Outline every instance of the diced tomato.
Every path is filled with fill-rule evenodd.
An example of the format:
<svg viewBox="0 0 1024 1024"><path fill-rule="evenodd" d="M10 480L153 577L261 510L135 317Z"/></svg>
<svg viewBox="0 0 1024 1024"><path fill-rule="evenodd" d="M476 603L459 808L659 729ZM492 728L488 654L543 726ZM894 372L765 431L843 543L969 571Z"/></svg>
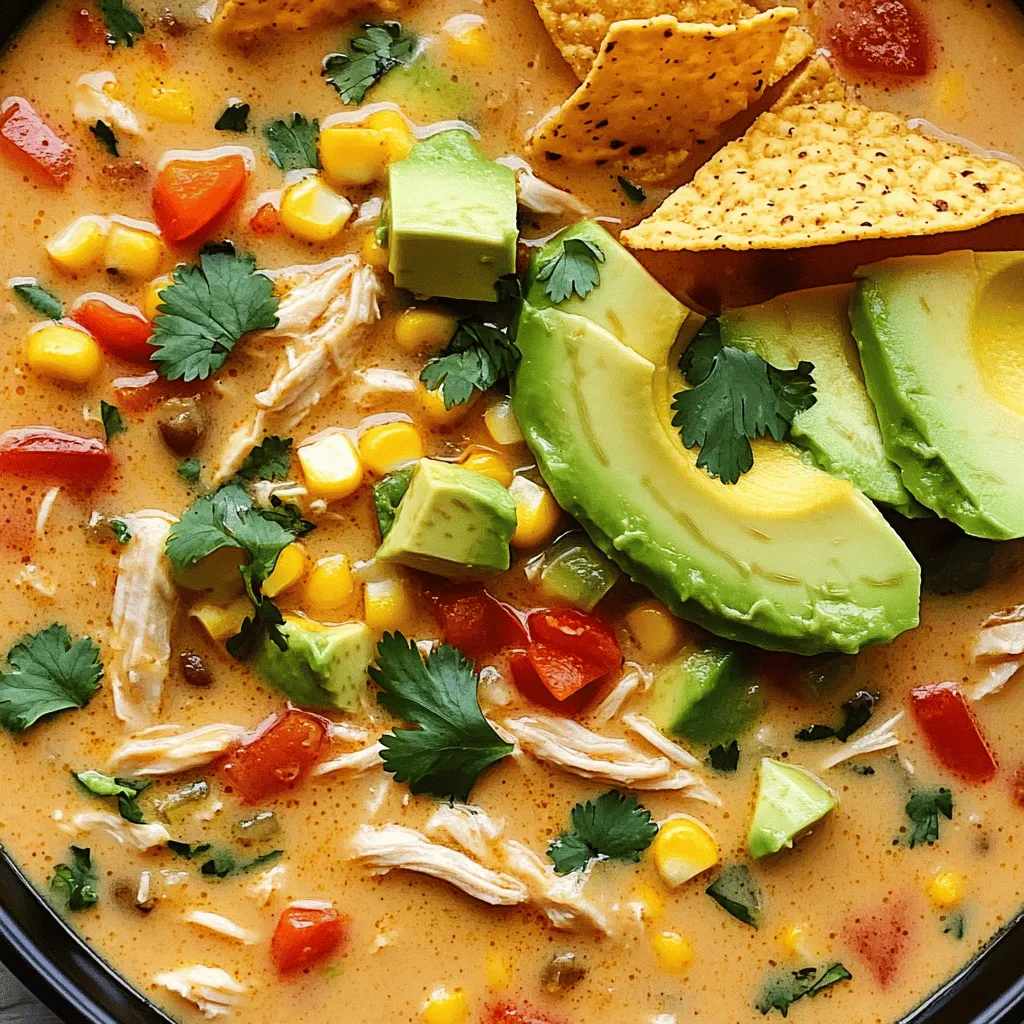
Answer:
<svg viewBox="0 0 1024 1024"><path fill-rule="evenodd" d="M53 130L23 97L9 97L0 107L0 147L49 183L59 188L64 187L71 178L75 161L73 148Z"/></svg>
<svg viewBox="0 0 1024 1024"><path fill-rule="evenodd" d="M534 643L574 657L585 669L591 679L595 679L619 668L622 662L622 653L612 627L597 617L569 608L535 611L529 615L527 623L531 639Z"/></svg>
<svg viewBox="0 0 1024 1024"><path fill-rule="evenodd" d="M838 17L828 28L827 41L832 52L851 70L873 75L901 78L921 77L930 71L932 45L926 23L914 4L914 0L848 0L838 5Z"/></svg>
<svg viewBox="0 0 1024 1024"><path fill-rule="evenodd" d="M292 709L281 716L255 739L230 755L221 770L226 780L245 803L253 804L272 796L293 789L302 782L319 760L328 741L327 727L324 720L314 715Z"/></svg>
<svg viewBox="0 0 1024 1024"><path fill-rule="evenodd" d="M510 1002L496 1002L488 1005L485 1009L482 1024L561 1024L557 1019L534 1009L527 1004L517 1005Z"/></svg>
<svg viewBox="0 0 1024 1024"><path fill-rule="evenodd" d="M169 397L190 397L201 393L204 389L204 382L167 381L155 371L135 376L117 378L111 382L115 391L117 408L126 413L142 413L152 410Z"/></svg>
<svg viewBox="0 0 1024 1024"><path fill-rule="evenodd" d="M165 238L172 243L183 242L209 228L235 204L241 196L247 180L248 172L244 158L238 154L231 154L211 159L202 159L198 153L196 159L173 159L160 170L153 190L153 207L156 220Z"/></svg>
<svg viewBox="0 0 1024 1024"><path fill-rule="evenodd" d="M331 907L306 907L293 905L284 910L274 931L271 946L271 958L282 974L291 974L305 971L329 958L348 942L350 919Z"/></svg>
<svg viewBox="0 0 1024 1024"><path fill-rule="evenodd" d="M250 229L257 235L268 235L274 233L280 225L279 213L272 203L266 203L260 206L249 222Z"/></svg>
<svg viewBox="0 0 1024 1024"><path fill-rule="evenodd" d="M900 971L910 936L910 916L904 903L896 902L851 918L842 930L847 944L863 961L869 969L880 987L888 988Z"/></svg>
<svg viewBox="0 0 1024 1024"><path fill-rule="evenodd" d="M152 333L152 325L140 310L136 307L99 293L89 293L79 298L71 311L71 317L91 334L103 349L115 357L129 362L148 363L155 348L149 342Z"/></svg>
<svg viewBox="0 0 1024 1024"><path fill-rule="evenodd" d="M33 478L51 478L71 484L81 483L94 484L109 471L112 461L111 452L101 440L63 432L47 426L31 426L8 430L0 436L0 473Z"/></svg>
<svg viewBox="0 0 1024 1024"><path fill-rule="evenodd" d="M435 615L446 642L459 649L469 658L476 661L513 647L525 647L528 642L526 630L511 607L498 601L481 586L473 584L453 584L429 592Z"/></svg>
<svg viewBox="0 0 1024 1024"><path fill-rule="evenodd" d="M530 650L514 650L509 653L509 667L514 684L521 694L532 702L559 713L573 717L579 715L596 695L598 686L585 683L574 691L567 686L562 675L558 674L561 670L556 669L554 676L542 678L530 653L536 650L532 646ZM552 652L557 659L567 657Z"/></svg>
<svg viewBox="0 0 1024 1024"><path fill-rule="evenodd" d="M945 682L915 688L911 693L911 708L915 720L925 737L936 759L946 768L968 782L987 782L997 774L997 764L963 693L955 683Z"/></svg>

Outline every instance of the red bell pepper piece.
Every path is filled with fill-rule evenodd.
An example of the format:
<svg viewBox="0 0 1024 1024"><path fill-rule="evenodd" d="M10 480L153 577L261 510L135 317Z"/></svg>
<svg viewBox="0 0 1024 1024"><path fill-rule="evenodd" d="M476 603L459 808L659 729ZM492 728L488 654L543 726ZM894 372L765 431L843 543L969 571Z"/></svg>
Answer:
<svg viewBox="0 0 1024 1024"><path fill-rule="evenodd" d="M22 477L59 479L69 484L82 483L93 484L106 474L111 466L112 458L109 450L100 439L67 433L45 426L30 426L11 429L0 435L0 472Z"/></svg>
<svg viewBox="0 0 1024 1024"><path fill-rule="evenodd" d="M211 159L203 159L200 153L193 159L176 159L169 162L159 171L153 193L153 205L155 218L165 238L172 243L183 242L210 227L234 205L242 195L248 176L248 169L244 158L239 154L231 154Z"/></svg>
<svg viewBox="0 0 1024 1024"><path fill-rule="evenodd" d="M534 1009L527 1004L517 1005L510 1002L490 1003L485 1009L483 1024L561 1024L557 1019Z"/></svg>
<svg viewBox="0 0 1024 1024"><path fill-rule="evenodd" d="M545 665L545 656L560 660L567 657L549 649L531 646L528 650L514 650L509 652L509 667L513 682L521 694L532 702L553 711L572 717L579 715L596 695L597 687L585 682L574 689L568 676L573 670L563 668L560 664L556 664L551 674L542 676L536 665L536 660ZM531 656L537 649L544 652L538 660Z"/></svg>
<svg viewBox="0 0 1024 1024"><path fill-rule="evenodd" d="M237 749L228 758L221 769L226 781L246 804L253 804L294 788L302 782L320 759L328 740L327 724L320 717L293 709L280 716L274 716L269 727L248 744Z"/></svg>
<svg viewBox="0 0 1024 1024"><path fill-rule="evenodd" d="M71 178L75 161L73 148L53 130L23 97L8 97L0 107L0 148L53 186L63 188Z"/></svg>
<svg viewBox="0 0 1024 1024"><path fill-rule="evenodd" d="M846 943L864 962L881 988L888 988L900 971L910 936L911 918L904 903L898 902L850 918L844 926L843 933Z"/></svg>
<svg viewBox="0 0 1024 1024"><path fill-rule="evenodd" d="M526 631L513 609L494 598L482 586L474 584L453 584L429 592L436 618L446 642L460 649L470 660L477 661L509 648L526 646L528 642Z"/></svg>
<svg viewBox="0 0 1024 1024"><path fill-rule="evenodd" d="M307 970L329 958L348 942L350 919L331 907L306 907L293 905L284 910L275 929L271 944L271 958L282 974L292 974Z"/></svg>
<svg viewBox="0 0 1024 1024"><path fill-rule="evenodd" d="M148 363L155 348L149 341L153 332L152 325L138 308L100 293L89 293L79 298L72 309L71 317L91 334L102 348L115 357L129 362Z"/></svg>
<svg viewBox="0 0 1024 1024"><path fill-rule="evenodd" d="M249 222L250 229L257 235L266 235L273 234L281 224L278 212L272 203L266 203L260 206Z"/></svg>
<svg viewBox="0 0 1024 1024"><path fill-rule="evenodd" d="M915 688L911 693L911 708L915 721L925 737L936 759L946 768L968 782L987 782L997 774L997 764L963 693L955 683L944 682Z"/></svg>
<svg viewBox="0 0 1024 1024"><path fill-rule="evenodd" d="M535 643L574 657L581 664L591 680L607 674L619 668L622 663L622 653L612 627L597 617L569 608L535 611L528 616L527 623L531 639Z"/></svg>

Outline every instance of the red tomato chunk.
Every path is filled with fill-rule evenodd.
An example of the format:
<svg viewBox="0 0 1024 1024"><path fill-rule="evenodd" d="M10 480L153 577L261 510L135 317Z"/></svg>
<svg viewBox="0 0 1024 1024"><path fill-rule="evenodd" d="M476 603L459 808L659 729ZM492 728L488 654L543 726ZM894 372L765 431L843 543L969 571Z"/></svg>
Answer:
<svg viewBox="0 0 1024 1024"><path fill-rule="evenodd" d="M348 942L350 919L331 907L309 907L292 905L284 910L277 924L271 943L271 958L282 974L292 974L307 970L319 964L333 955Z"/></svg>
<svg viewBox="0 0 1024 1024"><path fill-rule="evenodd" d="M968 782L987 782L997 774L997 764L962 691L952 681L915 688L911 694L911 708L915 721L925 737L936 759L946 768Z"/></svg>
<svg viewBox="0 0 1024 1024"><path fill-rule="evenodd" d="M527 1004L517 1005L509 1002L491 1003L486 1007L482 1024L561 1024L557 1019L534 1009Z"/></svg>
<svg viewBox="0 0 1024 1024"><path fill-rule="evenodd" d="M599 618L571 609L556 609L534 612L528 618L527 623L532 642L572 656L581 664L592 680L618 669L622 662L622 653L612 627Z"/></svg>
<svg viewBox="0 0 1024 1024"><path fill-rule="evenodd" d="M241 197L249 174L242 155L228 155L213 159L174 159L160 170L153 192L153 207L156 220L166 239L173 243L185 241L214 225Z"/></svg>
<svg viewBox="0 0 1024 1024"><path fill-rule="evenodd" d="M94 484L110 470L112 459L109 449L100 439L66 433L46 426L31 426L8 430L0 436L0 473L23 477L56 479L72 484L79 483Z"/></svg>
<svg viewBox="0 0 1024 1024"><path fill-rule="evenodd" d="M881 907L851 919L844 928L844 936L849 946L864 962L880 987L887 988L900 973L910 935L910 917L905 906L900 903Z"/></svg>
<svg viewBox="0 0 1024 1024"><path fill-rule="evenodd" d="M521 694L529 700L550 710L574 717L582 712L595 696L597 687L585 686L573 692L562 689L559 697L553 688L557 682L550 678L542 678L534 664L530 650L512 650L509 655L509 667L514 684Z"/></svg>
<svg viewBox="0 0 1024 1024"><path fill-rule="evenodd" d="M913 5L913 0L845 0L838 17L829 29L827 41L834 54L849 68L866 74L905 78L919 77L929 73L932 46L924 20Z"/></svg>
<svg viewBox="0 0 1024 1024"><path fill-rule="evenodd" d="M27 100L20 97L9 97L0 108L0 148L51 185L60 188L64 187L70 179L74 168L74 149L43 121Z"/></svg>
<svg viewBox="0 0 1024 1024"><path fill-rule="evenodd" d="M89 332L103 349L116 358L131 362L148 363L155 349L149 342L152 332L152 326L141 311L135 307L98 293L89 293L78 300L72 310L71 317Z"/></svg>
<svg viewBox="0 0 1024 1024"><path fill-rule="evenodd" d="M477 661L513 647L525 647L528 641L526 631L512 608L498 601L479 585L468 584L447 586L430 593L435 615L446 642L462 651L468 658Z"/></svg>

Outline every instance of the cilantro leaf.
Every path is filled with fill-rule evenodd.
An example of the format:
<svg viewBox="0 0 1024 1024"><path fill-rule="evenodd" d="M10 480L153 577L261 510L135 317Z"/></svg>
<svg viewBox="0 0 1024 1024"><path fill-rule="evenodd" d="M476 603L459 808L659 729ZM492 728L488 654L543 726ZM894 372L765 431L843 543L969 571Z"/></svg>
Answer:
<svg viewBox="0 0 1024 1024"><path fill-rule="evenodd" d="M629 200L635 203L643 203L647 198L647 193L643 186L639 185L620 175L617 179L619 185Z"/></svg>
<svg viewBox="0 0 1024 1024"><path fill-rule="evenodd" d="M51 889L64 895L69 911L82 911L96 904L99 900L97 888L98 881L97 876L92 866L90 849L70 845L71 864L62 863L57 865L50 883Z"/></svg>
<svg viewBox="0 0 1024 1024"><path fill-rule="evenodd" d="M373 488L373 499L381 540L385 538L392 526L400 503L409 485L412 469L400 469L389 474L376 483Z"/></svg>
<svg viewBox="0 0 1024 1024"><path fill-rule="evenodd" d="M809 967L794 971L786 972L766 978L755 1006L763 1016L774 1009L779 1011L783 1017L787 1017L789 1009L793 1003L806 996L813 998L826 989L842 981L852 980L852 975L842 963L837 962L823 969L819 978L817 968Z"/></svg>
<svg viewBox="0 0 1024 1024"><path fill-rule="evenodd" d="M32 310L49 319L58 320L62 318L64 312L63 305L57 297L43 287L34 279L23 279L22 283L12 284L12 291Z"/></svg>
<svg viewBox="0 0 1024 1024"><path fill-rule="evenodd" d="M574 292L581 298L585 298L600 282L599 263L604 262L606 256L596 243L582 238L562 238L558 251L551 254L540 266L537 273L537 281L547 281L545 292L553 302L558 303L570 297Z"/></svg>
<svg viewBox="0 0 1024 1024"><path fill-rule="evenodd" d="M385 633L378 645L376 663L368 673L381 689L378 700L391 714L418 727L398 729L382 736L384 768L399 782L408 782L411 791L465 802L480 773L512 752L513 746L502 741L481 713L477 698L477 674L462 652L443 643L424 662L416 646L400 633Z"/></svg>
<svg viewBox="0 0 1024 1024"><path fill-rule="evenodd" d="M225 254L201 254L200 264L179 266L173 273L173 283L161 292L160 316L155 321L152 343L157 349L151 357L168 381L204 379L222 366L235 344L248 332L276 327L278 300L273 293L273 284L268 277L255 271L253 260Z"/></svg>
<svg viewBox="0 0 1024 1024"><path fill-rule="evenodd" d="M939 788L935 790L917 791L911 794L905 810L913 825L908 841L911 848L925 843L932 844L938 840L940 827L940 814L948 820L952 820L953 810L953 802L951 792L948 788Z"/></svg>
<svg viewBox="0 0 1024 1024"><path fill-rule="evenodd" d="M248 132L248 118L251 108L249 103L234 102L228 105L215 123L215 130L242 133Z"/></svg>
<svg viewBox="0 0 1024 1024"><path fill-rule="evenodd" d="M93 795L104 797L116 796L121 817L130 822L137 824L145 824L145 817L137 802L137 797L152 784L147 780L136 780L112 777L94 770L87 770L82 772L72 773L75 779Z"/></svg>
<svg viewBox="0 0 1024 1024"><path fill-rule="evenodd" d="M105 150L115 158L119 157L118 142L115 134L109 125L105 122L101 120L97 120L94 125L89 126L89 130Z"/></svg>
<svg viewBox="0 0 1024 1024"><path fill-rule="evenodd" d="M736 772L738 765L739 749L737 740L733 739L728 745L721 744L711 747L708 753L708 760L713 770L724 772Z"/></svg>
<svg viewBox="0 0 1024 1024"><path fill-rule="evenodd" d="M459 325L452 339L441 353L429 361L420 374L420 378L430 392L440 389L446 409L469 401L475 390L485 391L513 373L520 360L520 352L504 329L480 321L464 320Z"/></svg>
<svg viewBox="0 0 1024 1024"><path fill-rule="evenodd" d="M759 927L763 905L763 898L761 890L750 870L744 865L732 865L720 873L706 889L705 893L710 896L724 909L739 920L755 929Z"/></svg>
<svg viewBox="0 0 1024 1024"><path fill-rule="evenodd" d="M190 860L211 850L213 846L209 843L205 843L193 845L186 842L174 840L169 840L166 845L171 852L180 857Z"/></svg>
<svg viewBox="0 0 1024 1024"><path fill-rule="evenodd" d="M265 438L259 445L254 447L244 459L236 475L244 481L263 480L273 481L286 478L289 470L293 443L292 439L273 435Z"/></svg>
<svg viewBox="0 0 1024 1024"><path fill-rule="evenodd" d="M125 4L124 0L97 0L97 4L103 16L107 32L107 43L112 47L122 44L130 48L134 46L134 36L144 34L144 26L134 11Z"/></svg>
<svg viewBox="0 0 1024 1024"><path fill-rule="evenodd" d="M946 918L946 925L943 930L943 934L951 935L956 940L963 940L965 929L965 918L963 912L953 912Z"/></svg>
<svg viewBox="0 0 1024 1024"><path fill-rule="evenodd" d="M363 24L363 34L351 39L348 53L332 53L324 59L322 73L339 94L345 104L361 103L369 89L389 71L401 65L410 63L416 55L418 43L416 35L402 28L399 22L389 21L379 24Z"/></svg>
<svg viewBox="0 0 1024 1024"><path fill-rule="evenodd" d="M11 668L0 676L0 726L9 731L20 731L28 728L44 716L65 710L85 707L98 688L103 672L97 645L88 636L74 641L64 624L53 624L40 632L25 636L8 651L7 660Z"/></svg>
<svg viewBox="0 0 1024 1024"><path fill-rule="evenodd" d="M176 471L179 477L190 484L194 484L198 482L201 472L201 462L196 458L188 458L180 462Z"/></svg>
<svg viewBox="0 0 1024 1024"><path fill-rule="evenodd" d="M301 113L292 113L291 123L280 119L273 121L264 127L264 136L268 144L270 158L275 165L285 172L310 168L316 169L319 165L318 143L320 130L318 119L306 119Z"/></svg>
<svg viewBox="0 0 1024 1024"><path fill-rule="evenodd" d="M845 743L847 739L867 723L879 698L876 692L861 690L842 703L843 721L838 727L816 724L801 730L794 735L798 741L809 742L835 738Z"/></svg>
<svg viewBox="0 0 1024 1024"><path fill-rule="evenodd" d="M246 873L279 859L284 854L283 850L273 850L256 857L249 861L240 861L230 850L216 849L211 858L203 863L200 867L201 874L223 879L231 875Z"/></svg>
<svg viewBox="0 0 1024 1024"><path fill-rule="evenodd" d="M126 544L131 540L133 535L127 522L121 518L112 517L106 522L118 543L122 545Z"/></svg>
<svg viewBox="0 0 1024 1024"><path fill-rule="evenodd" d="M576 804L571 811L572 830L555 839L548 848L548 855L554 863L556 873L563 874L583 870L592 859L611 859L638 862L641 854L653 841L659 829L648 810L638 803L635 797L611 789L594 800Z"/></svg>
<svg viewBox="0 0 1024 1024"><path fill-rule="evenodd" d="M302 510L298 505L286 502L277 495L270 495L270 507L260 507L259 514L267 520L278 523L282 528L293 534L296 539L306 536L316 528L316 524L303 518Z"/></svg>
<svg viewBox="0 0 1024 1024"><path fill-rule="evenodd" d="M100 406L100 413L106 439L108 443L116 436L127 431L127 427L117 407L101 399Z"/></svg>

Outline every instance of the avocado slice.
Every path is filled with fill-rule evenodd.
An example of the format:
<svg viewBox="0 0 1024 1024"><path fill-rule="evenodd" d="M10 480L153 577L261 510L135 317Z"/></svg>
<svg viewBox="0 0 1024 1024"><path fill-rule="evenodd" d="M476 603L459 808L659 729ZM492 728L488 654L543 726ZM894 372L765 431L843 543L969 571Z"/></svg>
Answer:
<svg viewBox="0 0 1024 1024"><path fill-rule="evenodd" d="M784 847L791 847L799 834L821 819L836 806L837 800L833 792L818 778L802 767L766 757L760 761L755 811L748 834L747 843L748 851L753 858L759 859L778 852Z"/></svg>
<svg viewBox="0 0 1024 1024"><path fill-rule="evenodd" d="M876 413L865 387L857 346L849 327L848 308L854 285L836 285L785 294L761 304L725 311L718 319L723 344L752 351L779 369L794 369L802 359L812 361L817 400L811 408L795 415L790 434L793 443L809 453L816 466L833 475L847 479L873 500L889 505L906 516L922 516L930 514L905 490L898 468L886 456Z"/></svg>
<svg viewBox="0 0 1024 1024"><path fill-rule="evenodd" d="M448 120L476 121L478 116L477 96L474 88L454 77L424 53L411 63L393 67L373 88L372 103L390 102L396 104L408 118L420 124L435 123Z"/></svg>
<svg viewBox="0 0 1024 1024"><path fill-rule="evenodd" d="M365 623L355 621L333 626L325 626L316 622L289 617L280 628L287 641L287 647L283 652L266 636L251 664L265 682L301 707L355 710L367 686L368 668L374 657L374 639L372 631Z"/></svg>
<svg viewBox="0 0 1024 1024"><path fill-rule="evenodd" d="M814 468L794 446L766 439L755 442L755 466L734 485L726 485L696 467L696 452L685 449L671 421L671 396L684 385L677 369L678 353L698 329L701 319L675 300L609 234L593 222L581 222L569 232L596 242L605 254L600 283L585 297L553 307L533 272L519 322L517 340L522 356L512 387L513 410L545 480L559 504L580 522L596 545L634 579L650 588L674 613L697 622L718 635L767 648L809 654L831 651L854 653L867 643L887 641L918 623L920 568L872 503L849 483Z"/></svg>
<svg viewBox="0 0 1024 1024"><path fill-rule="evenodd" d="M1014 458L1024 442L1024 252L959 252L898 258L859 268L849 315L859 348L868 391L876 408L887 454L901 468L903 483L920 502L975 536L997 540L1024 537L1024 479Z"/></svg>

